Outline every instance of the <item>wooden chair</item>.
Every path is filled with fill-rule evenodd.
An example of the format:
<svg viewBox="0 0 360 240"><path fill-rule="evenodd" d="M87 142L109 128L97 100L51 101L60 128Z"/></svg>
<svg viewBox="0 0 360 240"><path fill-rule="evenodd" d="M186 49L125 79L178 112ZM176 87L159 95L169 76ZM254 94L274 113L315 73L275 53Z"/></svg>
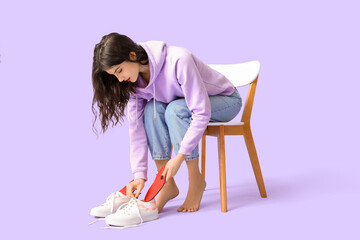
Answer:
<svg viewBox="0 0 360 240"><path fill-rule="evenodd" d="M218 143L218 149L219 169L220 181L221 211L227 213L226 173L225 162L225 135L243 135L244 137L250 159L261 197L267 197L263 179L253 138L252 135L250 125L250 119L254 98L258 78L260 67L260 62L256 61L252 61L239 64L217 65L208 65L212 68L221 73L225 76L233 83L235 87L245 86L250 84L248 91L241 122L210 122L203 134L202 139L201 168L201 173L205 180L205 163L206 141L206 136L213 136L217 137Z"/></svg>

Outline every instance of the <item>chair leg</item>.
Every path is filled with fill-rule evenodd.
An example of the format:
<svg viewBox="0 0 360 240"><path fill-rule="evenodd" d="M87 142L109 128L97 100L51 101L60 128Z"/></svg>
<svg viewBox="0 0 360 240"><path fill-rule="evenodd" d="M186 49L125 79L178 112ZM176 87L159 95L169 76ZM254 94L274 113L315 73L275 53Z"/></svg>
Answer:
<svg viewBox="0 0 360 240"><path fill-rule="evenodd" d="M225 156L225 143L224 130L224 126L220 124L219 128L218 145L219 165L220 186L221 204L221 211L223 212L227 212L227 202L226 183L226 175Z"/></svg>
<svg viewBox="0 0 360 240"><path fill-rule="evenodd" d="M261 197L266 198L267 196L263 179L257 154L253 138L250 127L246 129L244 136L245 141L250 159L257 183L260 193Z"/></svg>
<svg viewBox="0 0 360 240"><path fill-rule="evenodd" d="M201 142L202 142L201 159L201 174L204 179L205 179L205 162L206 146L206 135L203 135L202 138Z"/></svg>

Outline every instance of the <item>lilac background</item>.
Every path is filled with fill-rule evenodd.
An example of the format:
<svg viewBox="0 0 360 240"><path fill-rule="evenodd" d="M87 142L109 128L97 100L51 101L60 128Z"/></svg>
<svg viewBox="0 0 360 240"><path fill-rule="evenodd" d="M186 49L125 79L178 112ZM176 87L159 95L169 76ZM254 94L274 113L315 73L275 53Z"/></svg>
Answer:
<svg viewBox="0 0 360 240"><path fill-rule="evenodd" d="M37 239L86 239L130 238L183 239L191 235L227 238L236 234L238 239L358 239L360 187L359 166L359 74L359 6L356 1L210 1L157 1L70 1L64 2L31 1L1 1L0 6L0 41L1 169L1 239L17 239L33 237ZM92 218L88 214L91 208L104 202L105 198L131 179L127 122L110 129L98 139L92 131L92 103L91 68L94 47L104 34L119 32L127 35L136 41L162 40L171 45L185 46L206 63L237 63L255 60L262 62L252 117L252 127L268 197L261 199L255 180L243 138L231 136L226 137L228 213L221 213L216 139L207 137L207 186L199 211L191 214L176 213L176 209L184 202L188 187L186 166L183 164L175 178L181 192L178 198L168 203L158 220L146 223L139 227L121 230L103 230L103 221L87 227ZM149 159L149 178L153 178L156 172L155 163ZM243 99L247 89L240 89Z"/></svg>

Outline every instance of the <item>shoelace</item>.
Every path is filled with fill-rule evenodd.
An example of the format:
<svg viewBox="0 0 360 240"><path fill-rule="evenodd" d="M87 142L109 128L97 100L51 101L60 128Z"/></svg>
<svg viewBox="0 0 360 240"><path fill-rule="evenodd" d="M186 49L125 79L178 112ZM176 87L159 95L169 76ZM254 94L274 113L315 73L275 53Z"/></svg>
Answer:
<svg viewBox="0 0 360 240"><path fill-rule="evenodd" d="M118 197L121 197L122 196L120 192L118 191L116 192L111 194L107 199L105 205L109 205L110 203L111 209L111 213L113 212L115 203L115 199Z"/></svg>
<svg viewBox="0 0 360 240"><path fill-rule="evenodd" d="M122 229L131 227L135 227L142 224L143 223L143 219L142 219L138 205L139 200L136 198L131 198L131 200L130 201L123 204L118 208L117 212L120 211L126 212L133 207L131 206L134 205L135 205L136 213L137 213L139 218L140 218L140 223L132 225L122 226L124 227L116 226L112 226L108 225L108 226L103 228L108 229L113 228L118 229ZM121 207L126 206L123 208Z"/></svg>
<svg viewBox="0 0 360 240"><path fill-rule="evenodd" d="M106 219L102 217L98 217L100 218L97 218L93 221L87 224L90 225L96 222L101 220L105 220Z"/></svg>
<svg viewBox="0 0 360 240"><path fill-rule="evenodd" d="M122 196L120 192L118 191L113 193L108 196L105 203L100 206L104 206L109 205L111 206L111 213L113 212L115 203L115 199ZM100 220L104 220L106 218L98 218L88 224L89 225L90 225ZM119 208L124 205L123 203Z"/></svg>

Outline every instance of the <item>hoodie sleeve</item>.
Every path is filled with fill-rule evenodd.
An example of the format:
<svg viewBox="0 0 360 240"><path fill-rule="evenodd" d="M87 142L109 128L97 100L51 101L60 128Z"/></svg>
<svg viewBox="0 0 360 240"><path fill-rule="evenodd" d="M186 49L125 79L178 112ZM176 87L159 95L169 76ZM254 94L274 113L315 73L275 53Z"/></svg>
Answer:
<svg viewBox="0 0 360 240"><path fill-rule="evenodd" d="M187 106L192 113L192 120L188 129L180 145L179 153L190 155L193 150L199 142L201 138L203 133L207 126L210 120L211 114L211 106L209 97L204 83L193 57L191 53L187 53L178 60L176 67L176 73L178 81L181 86Z"/></svg>
<svg viewBox="0 0 360 240"><path fill-rule="evenodd" d="M134 179L142 178L147 180L148 158L148 148L147 139L143 119L144 109L147 102L145 99L140 98L136 97L136 94L132 94L128 102L127 107L127 118L129 122L130 151L130 160L132 172L134 175Z"/></svg>

